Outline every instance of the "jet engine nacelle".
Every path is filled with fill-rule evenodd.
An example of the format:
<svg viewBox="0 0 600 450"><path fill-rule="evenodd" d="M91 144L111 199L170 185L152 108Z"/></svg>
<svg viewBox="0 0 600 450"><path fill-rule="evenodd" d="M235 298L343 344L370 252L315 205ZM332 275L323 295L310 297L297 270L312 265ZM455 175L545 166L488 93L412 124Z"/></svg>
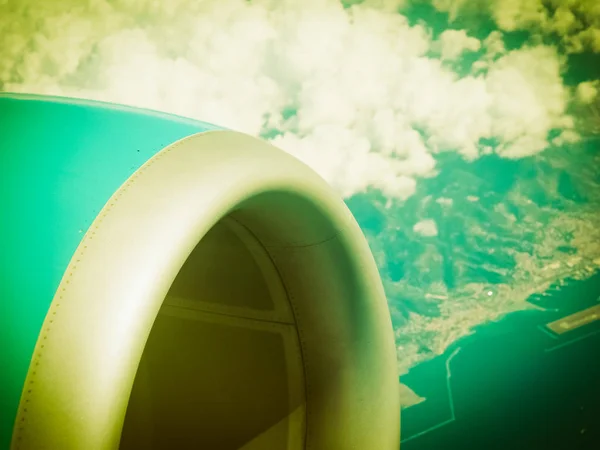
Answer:
<svg viewBox="0 0 600 450"><path fill-rule="evenodd" d="M0 103L0 448L69 450L122 449L173 449L398 450L400 402L392 326L379 275L365 238L345 204L324 181L303 163L259 139L203 123L165 114L97 102L2 93Z"/></svg>

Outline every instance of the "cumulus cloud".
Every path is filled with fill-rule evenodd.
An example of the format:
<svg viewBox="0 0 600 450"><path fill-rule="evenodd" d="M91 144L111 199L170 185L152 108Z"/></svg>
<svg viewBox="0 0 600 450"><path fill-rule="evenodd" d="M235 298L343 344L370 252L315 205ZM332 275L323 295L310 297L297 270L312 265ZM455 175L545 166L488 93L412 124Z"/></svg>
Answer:
<svg viewBox="0 0 600 450"><path fill-rule="evenodd" d="M449 29L442 32L439 38L440 55L442 60L455 60L465 52L468 51L474 52L479 50L481 46L480 41L476 38L467 35L466 30L459 30Z"/></svg>
<svg viewBox="0 0 600 450"><path fill-rule="evenodd" d="M374 186L391 198L405 199L415 191L418 178L436 175L435 154L452 150L471 160L491 151L487 140L500 142L495 151L507 157L526 157L549 146L548 134L552 129L569 130L573 127L565 108L569 99L561 81L561 60L551 47L533 47L505 52L501 35L493 33L482 43L461 30L447 30L434 42L427 24L411 24L398 10L406 2L394 0L371 0L362 2L269 0L171 0L167 2L139 0L64 0L40 3L32 0L9 0L0 7L0 89L96 99L156 109L211 122L265 138L309 164L346 197ZM460 76L444 61L459 59L464 52L482 52L480 64L470 75ZM437 49L441 59L432 56Z"/></svg>
<svg viewBox="0 0 600 450"><path fill-rule="evenodd" d="M585 51L600 52L600 3L596 0L491 0L487 1L445 0L432 0L433 6L440 11L448 13L450 20L454 20L462 11L475 10L488 14L502 31L508 31L527 30L539 35L552 35L558 37L567 52L578 53Z"/></svg>
<svg viewBox="0 0 600 450"><path fill-rule="evenodd" d="M426 219L416 223L413 227L413 231L423 236L430 237L437 236L438 232L437 226L435 221L431 219Z"/></svg>
<svg viewBox="0 0 600 450"><path fill-rule="evenodd" d="M570 129L573 125L571 118L565 114L569 93L567 88L563 86L561 76L561 61L555 49L547 46L524 47L510 52L491 64L487 78L487 84L493 99L491 103L492 125L492 134L501 138L501 143L496 152L510 158L529 156L543 150L548 145L547 138L550 131L554 129Z"/></svg>
<svg viewBox="0 0 600 450"><path fill-rule="evenodd" d="M549 19L541 24L543 31L556 33L563 41L567 51L577 53L585 51L600 52L600 3L596 0L570 0L566 2L563 0L552 0L551 4L554 9L553 14L549 15Z"/></svg>
<svg viewBox="0 0 600 450"><path fill-rule="evenodd" d="M541 0L495 0L491 2L492 12L497 24L502 30L509 31L514 31L518 29L526 29L539 24L544 25L548 19L548 14Z"/></svg>
<svg viewBox="0 0 600 450"><path fill-rule="evenodd" d="M594 136L600 133L600 80L580 82L575 89L575 93L576 103L575 108L577 112L578 122L578 126L582 129L589 135Z"/></svg>
<svg viewBox="0 0 600 450"><path fill-rule="evenodd" d="M581 103L586 104L592 104L596 99L600 91L600 83L597 79L596 81L588 81L579 83L576 89L576 94L577 98Z"/></svg>

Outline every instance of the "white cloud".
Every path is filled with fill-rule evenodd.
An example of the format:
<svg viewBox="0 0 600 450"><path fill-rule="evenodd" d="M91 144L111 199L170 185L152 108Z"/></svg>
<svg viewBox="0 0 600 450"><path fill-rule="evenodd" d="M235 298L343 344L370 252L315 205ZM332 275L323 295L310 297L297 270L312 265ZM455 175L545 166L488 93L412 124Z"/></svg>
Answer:
<svg viewBox="0 0 600 450"><path fill-rule="evenodd" d="M441 205L448 207L452 206L454 201L453 200L452 198L441 197L437 199L436 198L436 202Z"/></svg>
<svg viewBox="0 0 600 450"><path fill-rule="evenodd" d="M553 21L549 24L549 28L556 32L562 36L569 34L577 30L576 29L581 25L569 7L565 5L560 5L556 10L553 16Z"/></svg>
<svg viewBox="0 0 600 450"><path fill-rule="evenodd" d="M539 46L531 48L524 48L512 51L491 64L486 81L489 91L493 97L491 112L493 117L492 126L492 134L501 138L500 154L510 158L527 156L537 153L548 146L547 135L552 129L565 127L569 124L566 119L565 110L568 99L568 90L563 86L561 76L561 62L556 52L552 47Z"/></svg>
<svg viewBox="0 0 600 450"><path fill-rule="evenodd" d="M437 226L435 221L431 219L426 219L416 223L413 227L414 232L427 237L432 237L438 235L438 231Z"/></svg>
<svg viewBox="0 0 600 450"><path fill-rule="evenodd" d="M572 130L564 130L556 137L552 140L552 144L556 146L561 146L576 143L581 140L581 136L576 132Z"/></svg>
<svg viewBox="0 0 600 450"><path fill-rule="evenodd" d="M484 46L486 50L486 56L490 59L495 59L500 56L506 53L506 49L504 43L503 37L501 31L495 30L488 35L484 41Z"/></svg>
<svg viewBox="0 0 600 450"><path fill-rule="evenodd" d="M385 195L394 198L405 199L412 195L416 188L416 181L405 173L412 173L410 165L384 156L380 153L371 152L369 140L346 128L334 125L322 125L317 127L308 135L301 138L296 133L288 132L273 139L272 143L286 150L313 168L323 177L327 180L345 197L351 196L354 192L365 190L369 185L381 189Z"/></svg>
<svg viewBox="0 0 600 450"><path fill-rule="evenodd" d="M596 80L597 81L588 81L579 83L576 89L576 96L579 101L584 104L590 104L594 102L598 96L600 89L600 81Z"/></svg>
<svg viewBox="0 0 600 450"><path fill-rule="evenodd" d="M497 30L493 30L482 42L482 49L485 51L481 58L474 62L472 66L472 73L477 74L485 73L493 61L506 54L507 51L504 42L503 34Z"/></svg>
<svg viewBox="0 0 600 450"><path fill-rule="evenodd" d="M513 31L519 29L529 28L533 25L543 25L548 19L546 10L541 0L495 0L491 2L492 14L499 28L506 31Z"/></svg>
<svg viewBox="0 0 600 450"><path fill-rule="evenodd" d="M474 52L479 50L481 46L480 41L476 38L467 35L466 30L459 30L449 29L442 32L439 38L439 43L441 58L443 60L455 60L465 52L468 51Z"/></svg>
<svg viewBox="0 0 600 450"><path fill-rule="evenodd" d="M424 24L410 26L406 17L396 12L402 1L369 1L344 9L337 0L256 0L251 3L240 0L171 1L107 0L44 2L43 6L24 0L0 17L4 45L0 45L0 85L5 90L76 96L156 109L211 122L255 135L269 136L273 143L308 163L346 197L372 186L392 197L403 199L414 193L418 177L435 175L435 152L456 151L471 160L490 150L479 142L483 138L499 139L501 154L511 157L527 156L545 149L547 130L566 124L565 97L556 54L544 47L505 53L500 35L492 34L485 41L486 54L478 74L461 78L441 61L427 56L432 47L431 32ZM481 43L460 30L443 32L438 44L444 59L456 59L464 51L476 51Z"/></svg>
<svg viewBox="0 0 600 450"><path fill-rule="evenodd" d="M448 12L450 21L454 21L460 12L465 6L469 4L469 0L431 0L434 7L440 11Z"/></svg>
<svg viewBox="0 0 600 450"><path fill-rule="evenodd" d="M556 34L561 41L566 51L576 53L585 51L600 52L600 2L596 0L460 0L431 0L434 7L440 11L447 12L452 22L461 12L476 10L488 14L502 31L528 30L535 35L544 34Z"/></svg>
<svg viewBox="0 0 600 450"><path fill-rule="evenodd" d="M578 127L582 129L584 135L589 135L596 136L600 131L600 79L593 81L586 81L578 84L574 91L577 102L575 106L578 118Z"/></svg>
<svg viewBox="0 0 600 450"><path fill-rule="evenodd" d="M563 41L567 51L577 53L585 51L600 52L600 3L596 0L570 0L566 2L558 0L552 0L553 5L556 9L552 18L546 28L557 33Z"/></svg>
<svg viewBox="0 0 600 450"><path fill-rule="evenodd" d="M364 0L360 2L363 6L370 7L374 9L391 13L396 13L410 1L407 0Z"/></svg>

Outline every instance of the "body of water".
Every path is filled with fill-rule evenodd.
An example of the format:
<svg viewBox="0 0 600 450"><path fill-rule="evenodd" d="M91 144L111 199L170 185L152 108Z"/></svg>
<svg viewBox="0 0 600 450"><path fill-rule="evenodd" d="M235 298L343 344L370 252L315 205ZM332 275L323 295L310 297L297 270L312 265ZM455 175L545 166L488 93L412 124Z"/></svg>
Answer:
<svg viewBox="0 0 600 450"><path fill-rule="evenodd" d="M546 325L564 317L600 304L600 271L585 281L567 280L550 288L545 294L532 296L528 301L546 309L525 311L509 314L502 320L477 327L475 333L456 342L442 355L413 368L401 381L427 400L402 411L402 450L497 449L596 450L600 448L600 319L559 334L552 331Z"/></svg>

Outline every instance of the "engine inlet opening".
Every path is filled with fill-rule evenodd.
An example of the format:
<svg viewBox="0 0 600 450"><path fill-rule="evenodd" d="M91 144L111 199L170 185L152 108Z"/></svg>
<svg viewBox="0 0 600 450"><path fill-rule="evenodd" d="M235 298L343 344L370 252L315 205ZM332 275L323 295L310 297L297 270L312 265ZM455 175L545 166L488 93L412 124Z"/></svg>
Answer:
<svg viewBox="0 0 600 450"><path fill-rule="evenodd" d="M121 449L250 449L259 448L282 449L297 448L292 436L298 434L303 422L298 413L302 403L301 357L298 348L297 333L283 284L267 252L251 232L233 218L223 218L201 239L180 270L165 299L149 335L137 372L131 393L121 436Z"/></svg>

